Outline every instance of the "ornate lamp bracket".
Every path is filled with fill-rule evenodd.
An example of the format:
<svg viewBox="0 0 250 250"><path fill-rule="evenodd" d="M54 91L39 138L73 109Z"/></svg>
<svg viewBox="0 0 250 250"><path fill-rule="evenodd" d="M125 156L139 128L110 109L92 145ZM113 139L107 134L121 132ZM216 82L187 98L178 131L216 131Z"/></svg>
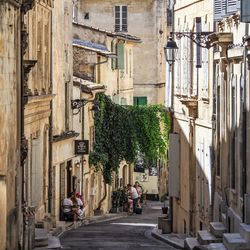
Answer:
<svg viewBox="0 0 250 250"><path fill-rule="evenodd" d="M170 32L170 35L174 35L177 37L175 38L179 40L183 37L186 37L193 41L196 44L200 47L210 49L213 45L210 40L208 36L214 32Z"/></svg>
<svg viewBox="0 0 250 250"><path fill-rule="evenodd" d="M80 111L82 107L83 107L88 103L92 102L92 103L96 101L94 100L78 99L74 99L76 100L71 100L71 108L73 111L73 115L77 115ZM74 110L77 110L75 113Z"/></svg>

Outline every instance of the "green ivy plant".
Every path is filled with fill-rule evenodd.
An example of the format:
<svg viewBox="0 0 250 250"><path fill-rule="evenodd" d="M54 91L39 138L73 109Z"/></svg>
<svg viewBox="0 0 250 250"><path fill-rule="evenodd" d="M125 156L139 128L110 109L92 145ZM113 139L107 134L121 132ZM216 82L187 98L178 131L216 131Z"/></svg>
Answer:
<svg viewBox="0 0 250 250"><path fill-rule="evenodd" d="M137 106L123 106L115 104L110 98L103 94L99 94L97 97L97 101L99 106L99 111L95 116L95 139L93 151L90 154L90 164L96 167L96 171L102 171L104 184L104 196L99 202L97 210L100 210L102 203L105 199L107 194L106 184L112 184L112 173L118 171L120 163L124 160L129 164L134 162L139 151L143 158L145 163L146 162L166 157L166 152L168 144L168 136L170 125L170 121L169 116L161 105Z"/></svg>

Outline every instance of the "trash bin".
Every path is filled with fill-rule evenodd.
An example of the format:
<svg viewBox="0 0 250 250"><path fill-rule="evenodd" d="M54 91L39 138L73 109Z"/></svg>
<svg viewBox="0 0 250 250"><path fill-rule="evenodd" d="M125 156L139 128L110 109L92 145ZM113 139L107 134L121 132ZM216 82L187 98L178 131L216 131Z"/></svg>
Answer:
<svg viewBox="0 0 250 250"><path fill-rule="evenodd" d="M161 225L162 229L161 227L162 231L162 234L166 234L171 233L171 219L165 218L166 219L162 219Z"/></svg>

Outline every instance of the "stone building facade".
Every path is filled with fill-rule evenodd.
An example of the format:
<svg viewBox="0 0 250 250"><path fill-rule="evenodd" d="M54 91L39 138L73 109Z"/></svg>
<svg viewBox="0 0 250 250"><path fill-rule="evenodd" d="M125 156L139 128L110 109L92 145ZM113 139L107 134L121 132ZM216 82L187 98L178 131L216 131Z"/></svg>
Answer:
<svg viewBox="0 0 250 250"><path fill-rule="evenodd" d="M20 19L21 17L20 4L15 5L9 1L0 1L0 108L1 106L0 113L1 136L0 143L0 158L1 162L0 171L0 208L1 212L0 217L0 249L3 250L8 249L12 250L17 249L20 242L20 231L22 218L20 208L21 210L21 197L20 193L21 187L21 171L19 158L20 154L20 93L21 71L19 62L21 59L20 54L21 50L20 43Z"/></svg>
<svg viewBox="0 0 250 250"><path fill-rule="evenodd" d="M215 104L214 112L216 129L214 134L215 150L214 194L213 219L216 221L221 221L226 226L228 233L239 233L245 225L250 223L250 218L249 195L250 189L249 176L250 172L249 167L249 111L249 36L249 25L240 21L240 1L234 1L233 5L229 6L225 9L215 9L216 33L211 35L211 39L217 44L218 48L214 55L215 74L214 87Z"/></svg>
<svg viewBox="0 0 250 250"><path fill-rule="evenodd" d="M169 83L172 87L172 104L170 107L173 113L172 133L170 136L170 144L169 155L170 159L169 174L169 194L171 198L172 220L174 232L196 234L197 231L207 227L210 219L210 209L212 198L212 181L211 177L212 169L212 125L213 103L213 72L212 49L202 48L197 45L185 36L180 39L173 36L178 46L178 52L176 56L176 60L173 66L173 77ZM206 0L204 1L176 1L173 12L174 16L173 30L176 32L190 32L213 31L213 6L211 1Z"/></svg>
<svg viewBox="0 0 250 250"><path fill-rule="evenodd" d="M74 17L76 21L89 25L117 32L127 33L140 37L143 41L140 47L135 48L134 53L134 59L133 63L134 67L134 73L133 77L134 81L134 92L135 102L144 101L148 103L164 103L165 75L165 61L163 48L166 42L167 32L166 14L167 8L167 0L150 0L136 1L126 0L104 1L98 0L84 1L86 0L78 2L74 9Z"/></svg>
<svg viewBox="0 0 250 250"><path fill-rule="evenodd" d="M135 46L141 46L141 39L127 34L119 34L79 23L73 22L73 62L74 88L73 95L75 100L80 98L93 101L97 93L104 92L116 103L122 105L133 105L133 51ZM103 178L100 172L96 173L93 167L89 165L89 160L88 155L84 155L83 159L84 165L83 173L84 179L83 192L85 201L88 201L88 215L93 215L96 208L104 193ZM89 141L89 150L93 150L94 136L94 115L92 110L93 106L93 102L88 102L79 113L74 116L74 129L81 135L78 137ZM107 197L102 207L104 213L108 212L111 208L111 195L112 191L124 186L133 180L133 168L124 162L122 162L118 174L114 174L114 182L112 186L107 186Z"/></svg>

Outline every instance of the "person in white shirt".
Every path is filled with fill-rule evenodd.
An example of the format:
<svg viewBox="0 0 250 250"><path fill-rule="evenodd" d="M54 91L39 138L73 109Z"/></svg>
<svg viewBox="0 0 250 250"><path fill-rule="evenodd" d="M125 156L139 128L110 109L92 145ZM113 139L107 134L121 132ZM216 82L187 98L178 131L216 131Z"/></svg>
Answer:
<svg viewBox="0 0 250 250"><path fill-rule="evenodd" d="M68 197L63 200L62 209L63 207L63 212L64 220L68 221L69 219L70 221L73 220L73 213L72 209L73 207L73 203L71 199L72 194L70 194L69 197Z"/></svg>
<svg viewBox="0 0 250 250"><path fill-rule="evenodd" d="M129 195L133 201L133 211L135 211L136 205L138 201L139 196L138 195L137 190L130 184L127 185Z"/></svg>

